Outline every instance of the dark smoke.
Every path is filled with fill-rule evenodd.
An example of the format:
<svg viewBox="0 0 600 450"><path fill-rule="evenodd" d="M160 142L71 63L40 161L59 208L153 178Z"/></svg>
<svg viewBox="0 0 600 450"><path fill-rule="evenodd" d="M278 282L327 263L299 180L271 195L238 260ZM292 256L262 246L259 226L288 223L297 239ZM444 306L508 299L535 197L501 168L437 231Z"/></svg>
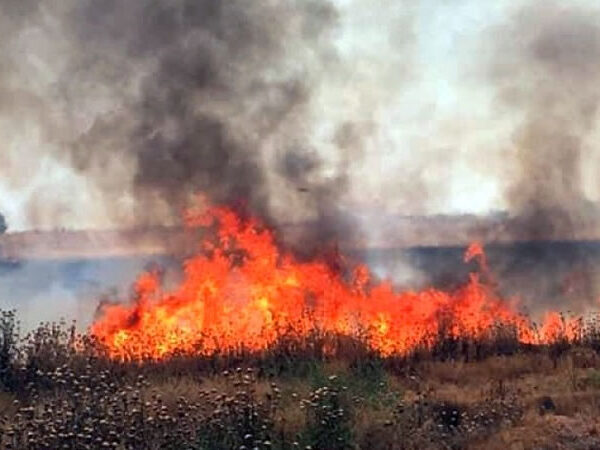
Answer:
<svg viewBox="0 0 600 450"><path fill-rule="evenodd" d="M135 226L178 223L183 209L191 204L194 194L203 193L214 203L243 204L250 211L278 224L286 219L273 214L274 200L294 206L300 217L317 223L316 244L345 231L348 225L337 210L338 198L344 192L347 160L360 156L360 142L338 141L332 136L330 146L343 154L334 173L324 174L321 154L311 151L314 120L309 113L310 102L325 72L335 72L337 60L331 37L337 28L338 12L329 2L297 0L286 2L231 0L176 0L172 1L80 0L52 4L31 0L20 2L11 0L1 6L17 44L6 43L0 55L0 62L6 64L0 75L18 79L15 48L29 40L52 42L50 49L57 53L47 67L53 78L43 95L53 100L35 105L35 90L26 80L14 83L5 96L30 95L31 102L18 101L23 117L36 117L46 149L44 155L67 167L73 168L95 189L102 204L97 207L114 223L122 222L123 204L131 204ZM28 204L27 216L31 223L68 221L69 207L51 209L49 197L62 194L41 189ZM339 135L351 134L352 122L339 124Z"/></svg>
<svg viewBox="0 0 600 450"><path fill-rule="evenodd" d="M586 139L594 128L600 96L600 15L596 12L553 3L542 6L529 6L521 10L507 25L495 30L495 39L498 43L493 53L492 80L498 87L499 107L522 120L513 137L513 144L516 150L516 165L513 171L504 175L512 181L506 194L512 213L518 217L518 227L527 238L565 239L577 238L577 231L600 223L598 207L589 200L583 190L582 167L586 160Z"/></svg>
<svg viewBox="0 0 600 450"><path fill-rule="evenodd" d="M301 227L301 233L292 240L303 244L295 249L303 255L309 256L315 251L319 251L321 246L335 244L337 239L341 236L349 236L353 230L353 223L345 217L344 213L340 208L339 202L348 188L349 184L346 168L349 162L344 160L339 164L340 170L334 177L321 177L320 172L321 166L317 152L303 148L300 143L298 147L292 147L282 155L277 166L277 172L297 187L303 207L315 213L309 223L304 223ZM343 142L336 141L337 145L343 155L353 155L352 147L346 147ZM352 126L347 124L339 129L336 136L339 140L340 133L350 134ZM352 140L352 146L360 140L357 138Z"/></svg>
<svg viewBox="0 0 600 450"><path fill-rule="evenodd" d="M290 140L302 140L303 111L311 93L311 80L303 78L304 70L288 73L286 53L292 50L322 52L321 39L335 23L335 10L327 4L320 2L296 2L292 3L198 0L121 2L80 2L70 16L75 41L93 43L95 49L74 63L81 65L92 64L93 70L83 69L83 78L90 72L95 79L98 73L108 68L107 84L125 83L113 62L127 61L128 65L146 67L139 81L139 95L95 124L73 147L71 157L77 168L85 172L101 166L107 158L130 160L135 172L133 180L138 219L143 223L178 217L193 192L204 192L214 203L246 202L252 211L263 216L269 216L269 188L265 175L264 147L271 136L284 132ZM104 143L123 122L133 122L126 130L126 144L104 153L90 153L88 148L111 147ZM320 190L307 191L318 209L321 201ZM293 148L284 149L293 156Z"/></svg>
<svg viewBox="0 0 600 450"><path fill-rule="evenodd" d="M0 214L0 235L6 232L8 228L8 226L5 218L3 214L1 212Z"/></svg>

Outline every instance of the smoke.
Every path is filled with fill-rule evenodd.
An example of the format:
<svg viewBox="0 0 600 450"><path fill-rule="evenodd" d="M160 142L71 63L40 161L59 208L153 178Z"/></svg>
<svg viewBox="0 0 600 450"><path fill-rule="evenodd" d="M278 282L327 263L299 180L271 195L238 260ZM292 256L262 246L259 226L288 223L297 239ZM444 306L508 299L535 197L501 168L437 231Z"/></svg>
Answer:
<svg viewBox="0 0 600 450"><path fill-rule="evenodd" d="M581 231L597 225L600 217L598 206L591 201L585 190L584 166L591 163L589 154L598 151L589 147L588 142L595 128L600 95L600 87L597 81L600 75L600 13L595 9L555 3L540 5L529 5L519 10L508 22L493 30L494 35L503 37L495 40L490 67L490 79L497 91L497 106L503 112L518 118L519 123L513 133L514 163L504 175L510 181L505 195L512 214L519 218L518 225L529 238L575 238Z"/></svg>
<svg viewBox="0 0 600 450"><path fill-rule="evenodd" d="M35 0L3 0L0 9L0 136L0 207L12 228L119 228L180 223L181 210L193 203L196 192L206 194L211 201L237 205L283 228L283 239L304 255L331 241L386 245L400 221L411 215L481 213L505 209L515 220L500 232L521 239L598 237L600 185L597 181L600 154L594 146L598 136L597 113L600 90L600 12L584 0L568 3L498 1L492 6L476 0L433 2L338 0L169 0L66 0L58 2ZM417 267L413 259L399 256L382 263L374 251L361 256L379 273L404 285L429 283L432 261ZM592 298L600 289L600 279L586 262L573 278L586 287L582 296ZM523 273L548 255L536 249L519 272ZM515 263L508 257L491 269L502 272Z"/></svg>
<svg viewBox="0 0 600 450"><path fill-rule="evenodd" d="M82 221L93 226L176 223L195 192L201 192L217 203L245 202L250 211L277 222L272 210L283 203L301 218L324 218L322 223L337 222L334 205L344 186L344 161L328 166L329 173L323 174L323 156L311 149L315 124L311 112L314 93L322 82L322 72L336 72L336 54L329 35L336 29L337 14L334 6L321 1L259 2L194 0L128 2L124 0L100 2L88 0L47 4L35 1L4 3L2 22L12 37L0 47L2 103L15 106L0 113L0 124L10 129L22 121L32 129L9 142L2 162L11 189L25 194L25 222L39 228L80 221L81 210L90 215ZM332 142L355 126L350 120L323 140ZM361 153L358 143L345 142L343 159ZM15 174L28 172L37 174L25 182ZM295 161L303 161L300 173L292 167ZM334 228L324 227L326 236Z"/></svg>
<svg viewBox="0 0 600 450"><path fill-rule="evenodd" d="M489 9L474 0L444 3L382 1L374 5L357 0L305 1L249 1L67 0L59 3L8 0L3 2L0 23L7 37L0 42L0 132L4 138L0 155L0 204L13 228L98 228L179 223L180 213L200 191L213 201L241 205L277 225L312 222L300 236L283 236L305 251L338 238L374 242L381 234L379 222L393 228L394 216L507 210L517 219L516 236L576 238L599 222L590 180L595 178L595 149L598 61L598 12L581 1L563 5L499 2Z"/></svg>
<svg viewBox="0 0 600 450"><path fill-rule="evenodd" d="M217 203L244 204L246 208L275 224L307 222L315 224L297 241L317 245L358 231L348 211L365 200L381 202L391 188L399 205L408 204L414 190L426 191L418 175L421 164L405 164L403 160L382 164L394 145L379 135L379 122L392 98L400 96L411 77L414 8L389 0L374 8L357 1L246 1L178 0L165 3L157 0L66 1L52 4L33 0L18 2L4 2L1 24L10 37L0 44L0 104L12 106L0 109L0 129L6 137L0 157L2 205L18 228L97 228L179 223L181 212L199 191ZM418 176L398 178L382 189L377 182L402 165Z"/></svg>
<svg viewBox="0 0 600 450"><path fill-rule="evenodd" d="M6 35L0 44L0 206L14 229L105 228L179 224L182 210L193 203L196 193L204 193L212 202L238 205L284 230L283 240L300 254L309 255L327 243L362 233L350 214L357 191L370 202L379 196L376 180L399 165L383 165L379 156L390 153L391 145L380 147L377 141L378 123L393 93L400 94L411 73L412 9L394 0L384 0L376 9L361 1L292 0L281 2L266 0L138 0L67 0L59 2L8 0L1 4L0 27ZM87 282L61 273L54 272L63 262L50 261L45 265L25 264L5 274L0 305L19 306L29 326L40 319L92 317L85 299L96 297L105 286L127 287L138 272L125 270L115 261L119 274L89 270L89 278L103 286L81 291ZM30 289L30 279L54 280ZM307 224L288 233L289 224ZM402 179L406 188L419 184Z"/></svg>
<svg viewBox="0 0 600 450"><path fill-rule="evenodd" d="M42 322L57 322L61 320L76 320L79 328L83 331L93 319L99 299L108 298L112 299L128 297L131 284L135 277L154 263L159 263L167 270L173 267L173 262L167 258L133 257L116 257L84 260L39 259L10 264L0 260L0 309L7 310L16 309L22 330L27 331L34 329ZM166 274L166 287L170 288L171 274Z"/></svg>
<svg viewBox="0 0 600 450"><path fill-rule="evenodd" d="M231 203L245 198L255 212L268 213L268 195L264 171L264 145L271 135L285 131L307 105L310 80L302 81L302 70L290 70L281 61L286 51L313 49L318 52L318 41L335 18L332 8L304 2L283 6L267 3L192 1L164 3L145 1L129 7L128 2L91 2L78 6L73 13L76 41L93 42L106 52L94 64L109 64L102 60L115 58L146 67L139 80L139 94L123 111L97 120L72 150L71 157L78 170L88 172L104 165L109 158L132 161L134 194L137 201L137 219L152 221L164 217L177 217L193 191L205 192L213 201ZM126 132L126 145L115 148L104 142L117 123L132 121ZM89 153L87 148L107 148L103 154Z"/></svg>
<svg viewBox="0 0 600 450"><path fill-rule="evenodd" d="M598 161L594 159L595 120L598 101L598 11L580 0L566 5L501 2L490 10L468 0L453 5L386 1L370 6L356 0L306 1L190 1L66 1L58 3L7 0L3 2L0 23L7 36L0 44L0 131L5 138L0 156L0 204L14 228L105 227L176 223L196 192L202 192L215 202L244 203L248 209L277 224L310 221L316 225L303 242L320 242L357 233L379 234L351 212L371 208L376 215L509 210L529 237L576 237L597 223L596 199L600 186L589 189ZM471 75L484 71L486 76L477 80Z"/></svg>

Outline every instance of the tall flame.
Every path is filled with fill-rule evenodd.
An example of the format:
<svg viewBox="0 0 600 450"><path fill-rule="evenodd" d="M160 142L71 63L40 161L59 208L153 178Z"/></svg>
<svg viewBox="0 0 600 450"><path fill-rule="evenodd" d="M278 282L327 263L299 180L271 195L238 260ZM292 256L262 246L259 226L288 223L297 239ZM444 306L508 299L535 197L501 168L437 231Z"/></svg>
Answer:
<svg viewBox="0 0 600 450"><path fill-rule="evenodd" d="M531 343L538 338L531 323L515 311L515 305L500 298L473 272L465 286L452 293L431 288L420 292L396 292L389 281L374 282L367 267L359 264L350 274L342 274L323 261L300 262L290 253L279 249L271 231L255 218L243 219L227 207L211 207L201 212L189 212L185 218L188 226L207 228L198 255L185 261L183 282L172 292L163 292L157 273L146 273L137 280L135 301L131 305L113 304L102 307L102 317L92 325L91 332L105 343L112 357L121 359L162 358L175 352L206 354L238 348L257 350L266 348L283 335L306 337L315 330L361 336L370 347L384 355L405 354L418 347L434 345L441 327L453 337L481 338L498 324L514 327L521 341ZM485 274L487 267L482 246L474 243L465 253L465 260L477 257ZM549 337L558 333L555 316L543 330Z"/></svg>

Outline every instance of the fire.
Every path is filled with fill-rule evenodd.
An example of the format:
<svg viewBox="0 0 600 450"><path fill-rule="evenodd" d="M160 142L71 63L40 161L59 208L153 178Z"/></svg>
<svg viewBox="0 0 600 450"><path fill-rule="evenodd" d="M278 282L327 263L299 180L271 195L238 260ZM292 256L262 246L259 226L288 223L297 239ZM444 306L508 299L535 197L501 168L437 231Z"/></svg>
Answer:
<svg viewBox="0 0 600 450"><path fill-rule="evenodd" d="M299 261L290 253L279 249L271 231L255 218L242 218L227 207L212 207L207 210L188 213L185 218L187 226L206 228L198 254L185 262L183 281L174 291L163 292L158 274L148 272L140 277L135 286L135 299L131 305L113 304L102 307L102 317L92 325L91 332L105 343L111 356L118 359L163 358L174 353L207 354L236 349L260 350L267 348L282 336L306 337L316 330L362 337L369 346L383 355L406 354L419 347L434 345L441 329L450 336L474 338L483 337L497 325L513 327L523 342L534 343L540 336L526 319L516 312L515 304L499 298L474 272L465 286L453 293L430 288L420 292L397 292L388 281L375 282L366 266L360 264L350 273L341 273L320 259L308 262ZM478 258L483 271L488 272L482 245L474 244L466 252L465 259ZM549 339L560 331L554 317L542 331Z"/></svg>

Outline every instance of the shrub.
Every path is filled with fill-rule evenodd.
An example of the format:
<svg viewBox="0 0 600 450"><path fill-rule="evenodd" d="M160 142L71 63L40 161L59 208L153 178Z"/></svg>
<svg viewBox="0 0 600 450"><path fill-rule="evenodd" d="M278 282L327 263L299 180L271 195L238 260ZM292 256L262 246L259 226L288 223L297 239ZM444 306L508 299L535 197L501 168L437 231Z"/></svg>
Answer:
<svg viewBox="0 0 600 450"><path fill-rule="evenodd" d="M18 349L17 345L18 339L18 324L16 318L16 313L14 310L8 311L0 310L0 390L10 390L16 381L15 378L15 367L18 354Z"/></svg>
<svg viewBox="0 0 600 450"><path fill-rule="evenodd" d="M346 387L340 385L338 377L334 375L328 378L328 384L313 391L302 403L301 407L305 410L307 427L300 439L313 449L341 450L351 448L352 436L350 425L350 406L346 397Z"/></svg>

